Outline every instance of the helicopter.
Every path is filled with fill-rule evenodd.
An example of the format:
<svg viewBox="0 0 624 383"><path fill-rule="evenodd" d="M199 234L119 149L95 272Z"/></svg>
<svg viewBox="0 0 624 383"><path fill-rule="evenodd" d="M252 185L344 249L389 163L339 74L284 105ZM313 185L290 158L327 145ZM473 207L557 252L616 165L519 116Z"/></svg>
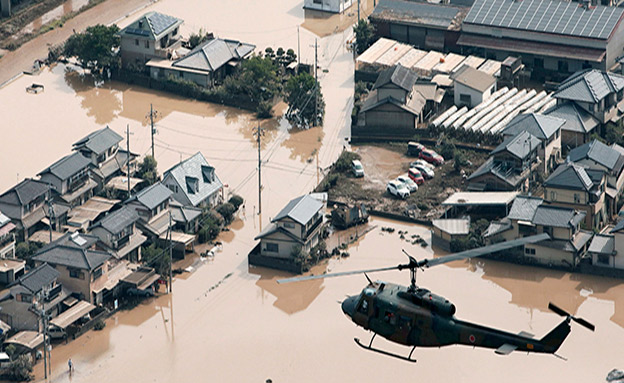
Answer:
<svg viewBox="0 0 624 383"><path fill-rule="evenodd" d="M540 234L469 250L442 257L422 260L418 261L403 250L409 259L409 263L374 269L350 271L290 278L278 280L279 284L359 274L364 274L369 283L359 295L349 296L341 303L343 313L357 325L374 333L368 345L355 338L356 344L364 349L410 362L416 362L412 355L416 347L439 347L458 344L484 348L494 349L496 354L507 355L514 351L552 354L561 359L566 359L556 353L559 348L570 332L570 322L573 321L594 332L595 326L583 319L573 316L550 302L548 308L566 319L540 339L534 338L533 334L522 331L516 334L477 324L460 320L455 317L456 307L448 300L416 285L416 271L454 261L481 256L548 239L548 234ZM408 287L380 281L374 282L368 277L368 273L391 270L410 270L411 282ZM407 357L374 347L373 342L377 334L392 342L413 347Z"/></svg>

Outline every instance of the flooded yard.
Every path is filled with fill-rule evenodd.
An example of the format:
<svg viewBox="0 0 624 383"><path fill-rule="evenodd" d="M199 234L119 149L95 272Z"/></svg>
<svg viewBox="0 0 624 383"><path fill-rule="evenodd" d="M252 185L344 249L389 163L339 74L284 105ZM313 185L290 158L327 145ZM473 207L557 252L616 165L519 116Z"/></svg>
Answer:
<svg viewBox="0 0 624 383"><path fill-rule="evenodd" d="M0 190L6 190L24 177L32 177L71 150L72 143L106 124L123 136L130 126L130 150L143 155L152 149L147 117L151 104L157 112L155 150L160 172L201 150L230 192L240 194L247 200L230 232L222 233L223 251L192 273L175 278L172 294L147 301L132 310L119 312L109 319L104 331L91 331L68 344L56 346L52 352L52 382L266 382L321 382L406 380L456 382L601 381L613 367L624 367L619 350L624 341L624 286L618 281L479 260L437 267L419 274L418 283L454 302L459 318L512 331L528 330L540 338L561 320L546 309L549 300L597 325L595 334L576 325L558 353L570 359L567 363L551 356L515 354L501 358L489 350L455 347L415 350L418 363L413 365L361 350L353 342L353 337L369 338L342 314L339 303L345 296L358 293L366 283L365 277L354 276L279 286L275 281L288 274L248 266L246 256L255 244L254 237L290 199L312 190L326 168L338 157L348 137L353 90L353 59L345 44L351 34L342 17L308 18L300 2L196 1L162 0L147 8L185 19L183 34L203 28L224 37L255 43L261 51L267 46L297 49L297 25L299 27L302 62L312 63L314 38L319 38L320 79L327 107L324 126L303 131L293 130L281 116L258 122L252 114L232 108L190 100L112 81L96 87L91 79L61 64L34 77L24 76L0 90L3 120L0 130L5 144L0 152ZM374 219L369 224L379 226L349 247L350 258L334 259L312 270L316 273L388 266L406 262L401 248L419 259L435 256L431 250L402 241L397 234L382 233L380 228L385 225L430 239L426 227ZM260 149L263 160L262 215L258 215L257 146L251 130L260 123L267 130ZM405 284L409 282L407 273L391 272L370 277ZM44 93L27 95L25 88L34 82L45 85ZM409 350L379 339L379 346L403 354ZM67 374L67 360L71 358L76 369L72 377ZM43 363L35 368L38 379L42 378ZM387 165L379 164L379 180ZM284 112L284 104L275 109Z"/></svg>

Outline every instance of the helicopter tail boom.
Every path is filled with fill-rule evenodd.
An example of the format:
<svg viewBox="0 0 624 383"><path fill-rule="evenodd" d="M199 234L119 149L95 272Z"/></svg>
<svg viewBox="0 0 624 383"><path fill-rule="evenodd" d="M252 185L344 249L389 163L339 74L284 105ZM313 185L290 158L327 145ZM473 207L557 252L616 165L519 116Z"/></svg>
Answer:
<svg viewBox="0 0 624 383"><path fill-rule="evenodd" d="M543 344L545 352L551 353L555 353L559 348L570 332L569 318L563 321L556 327L543 337L539 342Z"/></svg>

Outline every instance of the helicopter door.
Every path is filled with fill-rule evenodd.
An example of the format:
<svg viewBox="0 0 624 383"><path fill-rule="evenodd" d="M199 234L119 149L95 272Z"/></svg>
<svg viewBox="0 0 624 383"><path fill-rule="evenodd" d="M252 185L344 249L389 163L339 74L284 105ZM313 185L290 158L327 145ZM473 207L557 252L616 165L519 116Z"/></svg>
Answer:
<svg viewBox="0 0 624 383"><path fill-rule="evenodd" d="M369 328L368 324L368 320L372 312L373 304L373 297L362 293L362 296L355 312L352 318L355 323L367 329Z"/></svg>
<svg viewBox="0 0 624 383"><path fill-rule="evenodd" d="M385 337L391 336L395 331L398 319L397 314L395 309L391 307L386 306L384 307L375 307L375 311L370 321L370 329L379 334Z"/></svg>

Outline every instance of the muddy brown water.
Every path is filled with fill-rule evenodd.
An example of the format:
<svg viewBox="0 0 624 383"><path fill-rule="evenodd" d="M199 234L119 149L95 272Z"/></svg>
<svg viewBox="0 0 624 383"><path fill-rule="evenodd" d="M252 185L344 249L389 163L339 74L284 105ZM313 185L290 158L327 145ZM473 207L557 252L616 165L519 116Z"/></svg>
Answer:
<svg viewBox="0 0 624 383"><path fill-rule="evenodd" d="M291 197L310 191L342 149L347 137L353 90L353 55L344 47L351 31L341 28L341 17L307 19L300 2L212 2L163 0L148 8L184 18L186 34L202 27L222 36L255 43L262 51L267 45L297 48L297 25L299 25L303 62L313 62L314 33L337 32L319 39L319 57L321 82L327 106L325 127L301 131L294 130L280 117L259 122L250 113L113 82L95 87L92 80L59 65L35 77L24 76L0 90L3 120L0 130L5 144L0 152L0 190L6 190L22 178L34 175L71 150L71 144L93 130L108 125L123 136L129 123L131 150L142 154L149 153L150 136L146 118L151 103L157 111L156 155L161 172L195 152L202 151L227 186L226 192L239 192L247 201L231 231L222 234L224 248L214 259L175 280L173 294L146 301L134 309L114 314L103 331L91 331L66 345L57 345L52 352L52 382L175 382L198 381L231 382L263 382L270 377L275 382L375 382L389 379L456 382L601 381L610 369L622 366L620 347L624 340L623 288L619 281L478 260L434 268L419 274L418 283L455 302L460 318L513 331L527 330L540 337L559 322L559 317L545 310L550 300L596 324L597 330L593 334L577 326L559 352L570 359L567 363L551 356L516 354L500 358L491 351L461 347L416 350L416 366L358 349L352 337L368 338L369 334L356 327L342 314L339 303L348 294L358 294L366 280L359 276L278 286L274 280L287 274L247 266L246 255L255 244L254 237ZM390 226L429 238L427 228L375 219L376 228L350 246L350 258L333 260L312 270L316 273L386 266L404 262L403 247L418 258L434 256L433 252L400 240L398 234L381 233L381 226ZM262 214L258 213L256 165L257 147L251 130L260 122L267 130L261 147L264 160ZM392 272L373 276L397 283L409 283L407 274ZM26 94L24 88L34 82L45 84L45 91L38 95ZM409 350L379 339L379 346L404 354ZM67 360L71 357L76 369L71 378L67 372ZM38 380L43 377L43 364L35 366ZM283 113L283 104L275 108Z"/></svg>

